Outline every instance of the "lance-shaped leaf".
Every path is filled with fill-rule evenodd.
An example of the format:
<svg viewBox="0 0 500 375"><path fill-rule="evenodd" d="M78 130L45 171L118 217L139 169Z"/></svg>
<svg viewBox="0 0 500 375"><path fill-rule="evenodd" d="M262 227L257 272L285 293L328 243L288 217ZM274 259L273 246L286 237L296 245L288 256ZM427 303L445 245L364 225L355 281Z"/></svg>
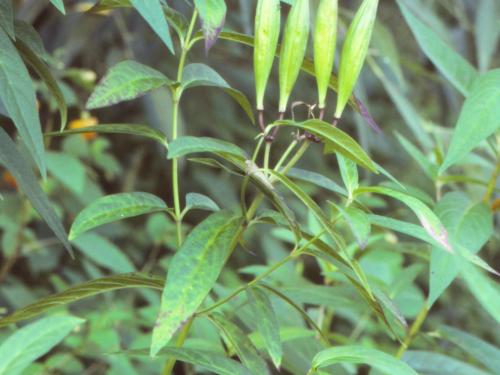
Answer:
<svg viewBox="0 0 500 375"><path fill-rule="evenodd" d="M338 5L338 0L321 0L318 7L313 38L314 42L314 62L318 93L318 107L321 109L325 107L326 96L333 68L335 54L337 35Z"/></svg>
<svg viewBox="0 0 500 375"><path fill-rule="evenodd" d="M500 7L497 1L493 0L480 0L478 5L476 6L475 29L475 40L479 70L482 72L486 71L490 65L492 57L495 55L496 48L500 37L500 29L498 26L498 18L500 14Z"/></svg>
<svg viewBox="0 0 500 375"><path fill-rule="evenodd" d="M160 309L153 333L150 355L156 355L171 339L175 333L198 308L211 290L218 278L228 258L236 245L239 236L242 219L224 211L220 211L211 215L192 230L181 247L175 254L169 265L166 285L162 295L162 300Z"/></svg>
<svg viewBox="0 0 500 375"><path fill-rule="evenodd" d="M0 74L0 100L3 104L7 113L14 123L22 139L26 145L33 159L37 165L43 177L45 177L46 171L43 140L40 121L36 103L35 89L28 72L23 62L16 49L5 32L0 28Z"/></svg>
<svg viewBox="0 0 500 375"><path fill-rule="evenodd" d="M354 18L348 29L343 45L339 69L339 87L335 117L340 118L353 91L360 74L365 61L377 12L378 0L364 0L360 7L356 13Z"/></svg>
<svg viewBox="0 0 500 375"><path fill-rule="evenodd" d="M247 335L240 328L230 321L223 315L218 313L217 313L209 315L209 318L220 331L222 332L223 336L238 356L243 364L255 375L264 375L269 374L269 370L267 367L266 363L259 355L255 347Z"/></svg>
<svg viewBox="0 0 500 375"><path fill-rule="evenodd" d="M337 154L337 159L341 176L345 186L348 192L349 198L351 201L353 197L353 193L359 186L359 180L357 166L352 160L344 158L341 154Z"/></svg>
<svg viewBox="0 0 500 375"><path fill-rule="evenodd" d="M96 295L117 290L132 288L146 288L162 290L165 284L165 280L155 276L144 275L136 273L117 275L109 277L105 277L93 280L72 286L62 292L43 298L20 309L11 314L0 319L0 328L12 324L33 318L44 313L53 308L66 305Z"/></svg>
<svg viewBox="0 0 500 375"><path fill-rule="evenodd" d="M402 359L420 374L428 374L451 375L490 375L488 373L459 360L436 352L420 351L406 351Z"/></svg>
<svg viewBox="0 0 500 375"><path fill-rule="evenodd" d="M57 237L62 243L68 251L72 254L71 244L68 241L66 232L60 220L56 214L50 202L40 187L36 178L28 163L25 161L24 157L20 154L15 145L5 131L0 126L0 163L6 167L14 177L20 189L28 198L34 207Z"/></svg>
<svg viewBox="0 0 500 375"><path fill-rule="evenodd" d="M0 0L0 28L3 28L8 35L15 40L14 25L14 13L12 4L12 0Z"/></svg>
<svg viewBox="0 0 500 375"><path fill-rule="evenodd" d="M116 221L148 213L167 210L167 206L164 201L152 194L141 192L133 192L131 193L122 193L105 196L98 199L87 206L76 217L72 225L69 236L70 240L74 239L84 232L99 226Z"/></svg>
<svg viewBox="0 0 500 375"><path fill-rule="evenodd" d="M244 151L234 144L213 138L203 137L184 136L178 138L169 144L168 159L178 158L193 153L207 152L212 153L222 153L232 155L238 158L245 159L246 155Z"/></svg>
<svg viewBox="0 0 500 375"><path fill-rule="evenodd" d="M224 24L227 10L226 5L224 0L194 0L195 6L199 13L202 23L202 27L205 40L205 52L207 53L214 44Z"/></svg>
<svg viewBox="0 0 500 375"><path fill-rule="evenodd" d="M164 43L173 54L175 54L174 48L169 29L165 16L162 9L161 0L129 0L133 6L140 14Z"/></svg>
<svg viewBox="0 0 500 375"><path fill-rule="evenodd" d="M473 84L470 93L467 97L461 110L446 157L439 171L441 173L467 155L474 148L500 128L500 89L500 69L494 69L480 76Z"/></svg>
<svg viewBox="0 0 500 375"><path fill-rule="evenodd" d="M65 6L64 5L63 0L50 0L50 1L62 14L66 14L65 10Z"/></svg>
<svg viewBox="0 0 500 375"><path fill-rule="evenodd" d="M394 357L381 351L360 346L340 346L327 349L320 352L313 358L312 365L313 370L339 363L344 363L367 364L387 375L397 374L400 375L418 375L417 372L405 363Z"/></svg>
<svg viewBox="0 0 500 375"><path fill-rule="evenodd" d="M309 35L310 23L310 19L309 0L296 0L292 6L286 22L280 54L279 71L279 84L280 88L279 111L283 114L286 110L287 104L292 91L299 74L305 55Z"/></svg>
<svg viewBox="0 0 500 375"><path fill-rule="evenodd" d="M55 316L45 318L17 330L3 342L0 348L0 375L14 375L23 374L26 368L34 361L48 352L61 341L75 328L84 322L82 319L70 316Z"/></svg>
<svg viewBox="0 0 500 375"><path fill-rule="evenodd" d="M270 300L265 292L258 288L247 288L247 297L252 311L254 315L258 330L262 337L266 348L276 368L279 369L281 365L283 350L280 335L280 330L277 317L274 311Z"/></svg>
<svg viewBox="0 0 500 375"><path fill-rule="evenodd" d="M355 195L368 192L385 195L389 196L400 201L408 206L413 211L428 234L437 242L441 245L441 247L449 252L454 252L448 238L448 233L438 217L426 205L416 198L407 194L389 188L381 187L362 187L356 190Z"/></svg>
<svg viewBox="0 0 500 375"><path fill-rule="evenodd" d="M119 63L110 69L106 75L97 86L88 100L86 107L92 109L106 107L124 101L133 99L141 96L150 91L172 83L169 79L160 72L147 66L131 60L127 60Z"/></svg>
<svg viewBox="0 0 500 375"><path fill-rule="evenodd" d="M233 88L212 68L204 64L194 63L185 67L183 77L181 84L183 89L201 86L216 87L223 89L228 94L239 104L253 123L254 123L254 116L250 103L244 94L240 91Z"/></svg>
<svg viewBox="0 0 500 375"><path fill-rule="evenodd" d="M186 196L186 206L185 211L193 209L197 209L211 211L219 211L220 209L218 205L210 198L202 194L196 193L187 193Z"/></svg>
<svg viewBox="0 0 500 375"><path fill-rule="evenodd" d="M256 104L257 110L264 110L264 101L265 91L273 64L276 52L280 29L281 18L280 11L280 0L258 0L255 19L255 41L253 58L256 94Z"/></svg>

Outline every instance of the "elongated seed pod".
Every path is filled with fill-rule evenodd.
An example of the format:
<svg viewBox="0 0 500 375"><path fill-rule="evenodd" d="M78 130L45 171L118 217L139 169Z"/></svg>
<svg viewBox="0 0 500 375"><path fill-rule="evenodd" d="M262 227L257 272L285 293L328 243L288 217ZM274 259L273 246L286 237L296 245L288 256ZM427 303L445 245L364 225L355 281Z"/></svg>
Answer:
<svg viewBox="0 0 500 375"><path fill-rule="evenodd" d="M333 67L335 54L337 34L338 8L338 0L321 0L317 12L313 41L314 41L314 62L318 93L318 107L322 110L325 106L325 102L329 83Z"/></svg>
<svg viewBox="0 0 500 375"><path fill-rule="evenodd" d="M257 6L255 21L255 34L254 57L254 70L256 93L257 110L264 110L264 99L265 91L275 56L278 42L280 27L280 0L259 0Z"/></svg>
<svg viewBox="0 0 500 375"><path fill-rule="evenodd" d="M339 85L335 118L340 118L358 79L366 57L376 16L378 4L378 0L364 0L362 4L356 13L354 18L348 29L342 50L339 71Z"/></svg>
<svg viewBox="0 0 500 375"><path fill-rule="evenodd" d="M308 40L310 24L309 5L309 0L296 0L289 13L285 27L280 57L279 74L280 93L279 110L281 113L285 112L287 103L300 71L306 50Z"/></svg>

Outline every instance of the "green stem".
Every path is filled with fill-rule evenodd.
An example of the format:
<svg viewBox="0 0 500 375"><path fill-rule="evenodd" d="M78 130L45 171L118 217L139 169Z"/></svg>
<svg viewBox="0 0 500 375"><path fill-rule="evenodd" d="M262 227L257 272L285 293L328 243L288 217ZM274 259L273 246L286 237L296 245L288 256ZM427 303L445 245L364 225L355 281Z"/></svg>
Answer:
<svg viewBox="0 0 500 375"><path fill-rule="evenodd" d="M190 329L192 325L194 318L193 316L184 326L181 331L175 343L176 348L177 347L181 347L184 343L188 335ZM170 375L174 367L176 362L176 358L172 358L167 361L162 372L162 375Z"/></svg>
<svg viewBox="0 0 500 375"><path fill-rule="evenodd" d="M426 318L429 311L428 305L424 304L417 317L413 323L404 341L399 348L396 354L396 358L401 358L411 344L413 340L417 335L420 331L422 325Z"/></svg>
<svg viewBox="0 0 500 375"><path fill-rule="evenodd" d="M484 203L488 203L493 194L495 190L496 184L497 179L500 174L500 155L499 157L496 166L492 174L488 184L487 189L483 198Z"/></svg>
<svg viewBox="0 0 500 375"><path fill-rule="evenodd" d="M286 175L289 170L296 164L307 150L309 147L311 142L307 139L301 146L296 153L283 169L279 171L276 169L274 169L284 175ZM275 179L271 178L271 182L275 182Z"/></svg>
<svg viewBox="0 0 500 375"><path fill-rule="evenodd" d="M269 174L269 162L270 156L271 144L270 142L266 142L265 148L264 161L264 171L266 176L270 175Z"/></svg>
<svg viewBox="0 0 500 375"><path fill-rule="evenodd" d="M285 162L289 155L298 143L298 141L296 140L292 141L289 146L284 153L276 165L274 169L274 170L279 171L283 164Z"/></svg>

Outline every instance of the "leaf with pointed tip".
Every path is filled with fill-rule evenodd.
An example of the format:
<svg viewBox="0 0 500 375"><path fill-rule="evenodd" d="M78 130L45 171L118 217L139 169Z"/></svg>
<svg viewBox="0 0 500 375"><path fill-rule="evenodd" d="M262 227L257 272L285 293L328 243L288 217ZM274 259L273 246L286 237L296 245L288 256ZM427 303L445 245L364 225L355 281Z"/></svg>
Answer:
<svg viewBox="0 0 500 375"><path fill-rule="evenodd" d="M33 318L44 313L53 308L66 305L92 296L111 291L132 288L148 288L162 290L166 280L157 277L135 273L129 274L117 275L96 279L72 286L62 292L38 300L0 319L0 328L12 324Z"/></svg>
<svg viewBox="0 0 500 375"><path fill-rule="evenodd" d="M125 60L112 67L97 86L86 104L87 109L93 109L105 107L118 103L139 97L150 91L172 83L167 77L160 72L147 66L132 60Z"/></svg>
<svg viewBox="0 0 500 375"><path fill-rule="evenodd" d="M63 0L50 0L50 1L62 14L66 14L65 10L65 6L64 5Z"/></svg>
<svg viewBox="0 0 500 375"><path fill-rule="evenodd" d="M24 158L19 152L13 142L4 130L0 126L0 163L6 167L14 177L21 190L28 198L34 207L57 237L62 243L68 251L72 254L71 244L68 241L66 232L60 220L57 216L50 202L40 187L36 178L29 165Z"/></svg>
<svg viewBox="0 0 500 375"><path fill-rule="evenodd" d="M175 54L174 48L166 18L165 18L160 0L129 0L133 6L140 14L143 18L160 38L168 48L172 54Z"/></svg>
<svg viewBox="0 0 500 375"><path fill-rule="evenodd" d="M394 374L403 375L418 375L416 371L400 360L390 355L375 349L359 346L338 346L321 351L313 358L312 365L313 370L339 363L344 363L367 364L385 374L390 375Z"/></svg>
<svg viewBox="0 0 500 375"><path fill-rule="evenodd" d="M224 24L227 10L226 5L224 0L193 0L200 16L202 23L202 27L205 40L205 52L207 53L215 43L216 40Z"/></svg>
<svg viewBox="0 0 500 375"><path fill-rule="evenodd" d="M0 347L0 375L16 375L24 373L24 370L34 361L48 352L68 335L77 326L83 323L85 320L72 316L56 316L45 318L30 324L16 331L4 341Z"/></svg>
<svg viewBox="0 0 500 375"><path fill-rule="evenodd" d="M345 186L348 192L349 199L352 199L353 193L359 186L359 182L357 166L352 160L344 158L341 154L337 154L337 159L341 176Z"/></svg>
<svg viewBox="0 0 500 375"><path fill-rule="evenodd" d="M148 213L169 210L164 201L154 195L143 192L132 192L130 193L120 193L102 197L91 203L80 212L75 219L72 225L69 236L71 241L81 234L89 230L102 225L127 218L129 218Z"/></svg>
<svg viewBox="0 0 500 375"><path fill-rule="evenodd" d="M181 247L170 262L166 285L162 295L162 300L160 309L153 333L150 355L155 356L171 339L180 326L195 313L214 285L227 260L235 247L241 228L242 219L224 211L220 211L211 215L193 229L188 236Z"/></svg>
<svg viewBox="0 0 500 375"><path fill-rule="evenodd" d="M213 138L205 137L184 136L176 139L169 144L168 159L176 158L193 153L209 152L210 153L221 153L233 155L242 159L246 159L246 155L244 151L234 144Z"/></svg>
<svg viewBox="0 0 500 375"><path fill-rule="evenodd" d="M186 66L184 70L183 77L181 85L184 90L190 88L201 86L216 87L223 89L228 94L241 106L253 124L255 122L252 107L245 95L240 91L233 88L213 69L207 65L199 63L194 63Z"/></svg>
<svg viewBox="0 0 500 375"><path fill-rule="evenodd" d="M8 35L13 39L15 39L14 26L14 13L12 4L12 0L0 0L0 28L3 28Z"/></svg>
<svg viewBox="0 0 500 375"><path fill-rule="evenodd" d="M367 243L371 230L371 226L367 214L363 211L353 206L349 206L344 209L330 201L328 202L334 205L338 211L342 214L354 236L360 248L363 249L366 247Z"/></svg>
<svg viewBox="0 0 500 375"><path fill-rule="evenodd" d="M283 350L280 335L280 331L277 317L274 311L270 300L265 292L258 288L247 288L247 297L257 325L258 330L262 337L266 348L276 368L280 369L283 354Z"/></svg>
<svg viewBox="0 0 500 375"><path fill-rule="evenodd" d="M22 139L26 145L33 159L37 165L44 178L46 174L44 147L40 121L36 103L35 89L28 72L23 62L16 49L5 32L0 28L0 64L0 99L6 111L13 121Z"/></svg>
<svg viewBox="0 0 500 375"><path fill-rule="evenodd" d="M426 175L434 182L438 175L438 167L434 164L414 145L410 141L396 131L396 135L400 143L405 150L417 163Z"/></svg>
<svg viewBox="0 0 500 375"><path fill-rule="evenodd" d="M187 193L186 196L186 206L185 210L197 209L211 211L219 211L220 209L218 205L210 198L202 194L196 193Z"/></svg>
<svg viewBox="0 0 500 375"><path fill-rule="evenodd" d="M288 177L311 183L330 191L346 196L347 194L346 190L334 181L327 177L321 174L307 170L296 168L291 168L287 173Z"/></svg>
<svg viewBox="0 0 500 375"><path fill-rule="evenodd" d="M496 132L500 127L500 93L500 69L494 69L480 76L474 83L468 96L465 101L460 113L447 154L444 161L439 170L441 174L448 168L459 161L488 137Z"/></svg>
<svg viewBox="0 0 500 375"><path fill-rule="evenodd" d="M500 14L500 6L496 0L479 0L476 7L475 24L475 40L479 70L482 72L486 71L490 65L492 57L494 56L500 35L500 29L498 26L498 21Z"/></svg>

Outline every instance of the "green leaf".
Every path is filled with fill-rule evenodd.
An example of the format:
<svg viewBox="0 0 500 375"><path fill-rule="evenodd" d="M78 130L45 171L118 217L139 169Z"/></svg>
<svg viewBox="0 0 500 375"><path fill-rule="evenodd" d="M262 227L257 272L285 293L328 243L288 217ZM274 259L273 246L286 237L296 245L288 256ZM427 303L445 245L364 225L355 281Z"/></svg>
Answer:
<svg viewBox="0 0 500 375"><path fill-rule="evenodd" d="M500 35L500 28L498 25L498 21L500 14L500 5L494 0L479 0L476 8L475 27L475 40L479 70L484 73L490 65L492 57L494 56Z"/></svg>
<svg viewBox="0 0 500 375"><path fill-rule="evenodd" d="M12 0L0 0L0 28L3 28L6 33L13 39L15 39L14 26L14 12L12 4Z"/></svg>
<svg viewBox="0 0 500 375"><path fill-rule="evenodd" d="M59 108L60 118L60 130L64 130L67 120L67 105L63 94L57 82L48 68L45 64L29 46L23 39L22 35L16 40L15 45L23 58L33 69L43 81L54 98Z"/></svg>
<svg viewBox="0 0 500 375"><path fill-rule="evenodd" d="M43 177L46 177L46 172L43 139L41 130L41 126L36 103L35 89L28 72L23 62L14 46L5 32L0 28L0 49L2 52L0 55L0 100L3 104L8 114L12 119L21 137L38 167Z"/></svg>
<svg viewBox="0 0 500 375"><path fill-rule="evenodd" d="M398 200L407 205L415 214L428 234L437 242L442 246L440 247L450 252L454 252L448 240L448 234L445 228L438 218L426 205L416 198L407 194L389 188L381 187L360 187L355 193L356 195L368 192L386 195Z"/></svg>
<svg viewBox="0 0 500 375"><path fill-rule="evenodd" d="M487 375L489 374L470 365L448 356L441 354L432 352L420 351L408 351L403 355L403 360L406 362L417 371L422 374L431 375Z"/></svg>
<svg viewBox="0 0 500 375"><path fill-rule="evenodd" d="M4 130L0 126L0 164L3 164L13 175L22 192L27 196L33 206L45 221L50 228L68 251L72 254L71 244L68 241L66 232L60 220L56 214L50 202L40 187L36 178L29 165L17 149L15 145Z"/></svg>
<svg viewBox="0 0 500 375"><path fill-rule="evenodd" d="M116 273L127 273L132 272L136 269L129 258L112 243L103 237L93 233L87 233L80 236L74 241L74 245L88 257L97 264L106 268Z"/></svg>
<svg viewBox="0 0 500 375"><path fill-rule="evenodd" d="M399 87L406 88L406 84L401 64L400 53L395 39L395 35L389 27L380 22L376 21L373 31L371 45L382 58L380 59L382 63L390 69L397 80Z"/></svg>
<svg viewBox="0 0 500 375"><path fill-rule="evenodd" d="M65 10L65 6L64 5L63 0L50 0L50 1L62 14L66 14Z"/></svg>
<svg viewBox="0 0 500 375"><path fill-rule="evenodd" d="M84 232L104 224L148 213L166 210L168 209L164 201L152 194L141 192L134 192L130 193L122 193L105 196L98 199L87 206L76 217L72 225L69 236L70 240L74 239Z"/></svg>
<svg viewBox="0 0 500 375"><path fill-rule="evenodd" d="M273 309L271 302L266 294L263 290L256 288L248 288L246 291L248 300L259 332L264 340L265 346L276 368L280 369L283 354L283 350L280 335L280 329L277 317Z"/></svg>
<svg viewBox="0 0 500 375"><path fill-rule="evenodd" d="M164 43L173 54L175 54L174 48L166 18L165 18L160 0L129 0L133 6L140 14Z"/></svg>
<svg viewBox="0 0 500 375"><path fill-rule="evenodd" d="M252 375L252 373L238 362L212 351L182 347L177 347L169 346L164 348L157 354L164 356L172 357L180 361L204 368L219 375ZM124 352L125 354L146 356L148 354L147 350L131 350Z"/></svg>
<svg viewBox="0 0 500 375"><path fill-rule="evenodd" d="M56 316L45 318L19 329L5 340L0 347L0 375L15 375L24 373L24 370L34 361L48 352L68 335L71 331L84 322L82 319L70 316Z"/></svg>
<svg viewBox="0 0 500 375"><path fill-rule="evenodd" d="M123 134L134 135L152 139L167 147L167 140L165 135L159 131L147 125L133 124L99 124L99 125L75 129L69 129L62 132L50 132L43 134L46 136L64 136L76 134L90 133L97 132L95 133Z"/></svg>
<svg viewBox="0 0 500 375"><path fill-rule="evenodd" d="M161 306L153 332L151 348L151 355L156 355L170 340L178 329L200 306L216 282L228 258L232 252L239 236L242 219L224 211L220 211L211 215L192 230L181 247L175 254L169 265L166 286L163 292Z"/></svg>
<svg viewBox="0 0 500 375"><path fill-rule="evenodd" d="M357 166L353 161L349 159L345 159L341 154L337 154L337 159L341 176L345 186L348 192L349 200L352 200L353 196L353 192L359 187L359 182Z"/></svg>
<svg viewBox="0 0 500 375"><path fill-rule="evenodd" d="M42 40L40 36L34 27L28 23L20 20L15 20L14 27L15 29L16 39L21 39L37 56L43 60L47 61L50 57L45 48Z"/></svg>
<svg viewBox="0 0 500 375"><path fill-rule="evenodd" d="M361 249L365 249L371 230L371 226L367 214L363 211L353 206L349 206L344 209L337 205L335 206L341 213L346 221L356 240L356 241ZM335 204L330 201L329 204Z"/></svg>
<svg viewBox="0 0 500 375"><path fill-rule="evenodd" d="M417 163L421 168L426 175L432 180L430 181L435 181L438 175L438 170L437 166L430 161L420 150L404 137L400 134L396 132L396 137L397 135L398 140L405 150Z"/></svg>
<svg viewBox="0 0 500 375"><path fill-rule="evenodd" d="M105 107L128 100L134 99L143 95L149 91L171 84L170 80L160 72L147 66L131 60L125 60L112 67L97 86L91 96L90 96L86 105L87 109L93 109Z"/></svg>
<svg viewBox="0 0 500 375"><path fill-rule="evenodd" d="M70 154L59 152L48 152L46 156L47 166L50 175L56 178L59 182L76 195L80 195L84 193L86 180L85 175L85 167L77 158Z"/></svg>
<svg viewBox="0 0 500 375"><path fill-rule="evenodd" d="M219 211L220 209L218 205L210 198L202 194L196 193L187 193L186 196L186 205L185 210L187 211L193 209L197 209L211 211Z"/></svg>
<svg viewBox="0 0 500 375"><path fill-rule="evenodd" d="M245 95L240 91L233 88L212 68L204 64L194 63L195 64L190 64L185 67L181 84L183 90L190 88L202 86L221 88L239 104L245 112L253 124L255 122L252 107Z"/></svg>
<svg viewBox="0 0 500 375"><path fill-rule="evenodd" d="M244 365L255 375L262 375L269 374L269 371L265 362L259 355L256 348L246 334L237 326L230 321L223 315L218 313L214 313L209 316L210 319L214 324L223 334L226 340L232 347Z"/></svg>
<svg viewBox="0 0 500 375"><path fill-rule="evenodd" d="M500 85L500 69L495 69L480 76L474 83L468 96L465 101L460 113L446 157L439 171L441 174L452 165L459 161L464 157L481 142L494 133L500 126L499 117L500 119L500 90L497 89Z"/></svg>
<svg viewBox="0 0 500 375"><path fill-rule="evenodd" d="M347 134L332 125L320 120L308 120L303 122L283 121L277 121L272 125L281 126L291 126L308 131L321 139L325 144L325 153L332 153L336 152L355 162L373 172L378 173L377 167L374 163L357 142Z"/></svg>
<svg viewBox="0 0 500 375"><path fill-rule="evenodd" d="M405 19L418 43L424 52L439 70L464 96L468 96L473 82L477 78L478 74L472 65L445 43L438 34L417 17L399 0L398 4Z"/></svg>
<svg viewBox="0 0 500 375"><path fill-rule="evenodd" d="M212 153L223 153L233 155L239 158L247 159L247 157L244 151L234 144L213 138L203 137L184 136L176 139L169 144L168 159L178 158L193 153L207 152Z"/></svg>
<svg viewBox="0 0 500 375"><path fill-rule="evenodd" d="M484 341L479 338L468 333L452 327L446 326L442 326L439 330L440 335L445 339L452 342L485 366L490 369L493 373L497 372L500 367L500 349Z"/></svg>
<svg viewBox="0 0 500 375"><path fill-rule="evenodd" d="M116 275L97 279L75 285L62 292L41 299L20 309L9 315L0 319L0 327L2 327L33 318L53 308L66 305L83 299L92 296L111 291L132 288L150 288L159 290L163 289L165 281L157 277L139 274Z"/></svg>
<svg viewBox="0 0 500 375"><path fill-rule="evenodd" d="M331 179L321 174L307 170L296 168L291 168L287 173L288 177L311 183L330 191L337 193L341 195L347 196L347 192L341 186Z"/></svg>
<svg viewBox="0 0 500 375"><path fill-rule="evenodd" d="M390 375L396 374L401 375L419 375L413 369L403 362L383 352L374 349L358 346L340 346L327 349L320 352L313 358L312 367L316 369L339 363L346 363L367 364L385 374Z"/></svg>
<svg viewBox="0 0 500 375"><path fill-rule="evenodd" d="M224 24L227 10L226 5L224 0L193 0L202 22L202 27L205 40L205 52L207 53L214 44Z"/></svg>

